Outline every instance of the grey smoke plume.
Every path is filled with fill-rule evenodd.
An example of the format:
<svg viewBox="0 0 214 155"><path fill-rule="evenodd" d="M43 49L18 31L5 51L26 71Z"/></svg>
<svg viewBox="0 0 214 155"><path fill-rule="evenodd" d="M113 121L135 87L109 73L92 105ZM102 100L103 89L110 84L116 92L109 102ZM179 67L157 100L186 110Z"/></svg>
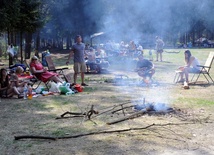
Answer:
<svg viewBox="0 0 214 155"><path fill-rule="evenodd" d="M196 24L198 20L203 20L207 27L213 29L210 25L214 26L214 19L211 18L212 13L214 10L214 2L211 0L173 0L131 0L133 1L125 0L111 0L107 1L104 1L105 6L107 9L101 11L107 11L103 13L103 17L99 20L100 30L97 32L105 32L109 34L110 38L114 38L114 40L122 40L127 38L129 39L135 39L145 37L152 32L163 37L168 34L171 33L171 34L180 32L183 33L189 31L191 25ZM94 0L91 4L89 8L93 10L91 17L95 18L100 13L100 10L95 9L101 7L96 2L100 0ZM168 31L173 30L173 33ZM87 7L84 9L89 10Z"/></svg>
<svg viewBox="0 0 214 155"><path fill-rule="evenodd" d="M116 41L127 40L135 40L148 38L151 35L158 35L163 38L168 35L175 36L179 33L184 33L189 31L199 20L209 31L214 32L214 19L211 17L214 10L214 1L212 0L138 0L71 0L73 1L67 0L47 1L52 9L53 18L52 22L45 26L51 30L49 32L54 32L54 26L60 27L61 30L67 30L73 33L83 32L83 34L89 36L95 33L103 32L111 38L112 38Z"/></svg>

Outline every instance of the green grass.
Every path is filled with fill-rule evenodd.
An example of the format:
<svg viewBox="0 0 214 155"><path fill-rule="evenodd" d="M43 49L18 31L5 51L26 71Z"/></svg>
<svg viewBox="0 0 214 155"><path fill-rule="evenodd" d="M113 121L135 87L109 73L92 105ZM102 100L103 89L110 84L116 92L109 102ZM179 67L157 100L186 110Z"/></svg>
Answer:
<svg viewBox="0 0 214 155"><path fill-rule="evenodd" d="M207 106L214 105L214 101L204 99L196 98L188 98L184 97L186 98L179 98L177 101L177 102L191 104L191 105L195 105L198 106L196 105L202 106L200 105Z"/></svg>

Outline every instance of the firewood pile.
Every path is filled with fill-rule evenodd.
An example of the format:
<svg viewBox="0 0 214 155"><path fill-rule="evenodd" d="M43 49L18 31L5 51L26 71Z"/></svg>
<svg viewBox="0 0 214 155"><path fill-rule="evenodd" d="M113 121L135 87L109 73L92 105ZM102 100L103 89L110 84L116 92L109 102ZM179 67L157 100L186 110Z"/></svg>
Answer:
<svg viewBox="0 0 214 155"><path fill-rule="evenodd" d="M94 105L92 105L90 109L87 111L82 113L80 112L66 112L61 115L62 116L55 118L58 119L62 119L78 117L83 117L87 119L85 120L93 120L93 118L106 114L107 115L111 114L110 115L114 116L114 114L122 114L123 116L112 121L107 122L107 123L105 124L110 125L118 123L131 119L139 117L146 114L150 115L159 114L163 114L170 113L174 112L174 109L170 107L163 103L147 103L146 104L145 99L141 101L137 101L137 102L138 103L134 104L130 101L113 106L108 108L101 111L99 110L95 110Z"/></svg>
<svg viewBox="0 0 214 155"><path fill-rule="evenodd" d="M95 106L93 105L87 110L84 112L68 112L68 111L64 113L55 119L64 119L82 117L85 121L89 120L97 124L95 121L96 119L94 118L104 115L104 117L109 116L113 116L117 115L117 117L110 121L106 122L107 125L111 125L119 123L128 120L140 117L147 114L148 115L166 115L166 114L177 116L183 120L181 121L187 121L189 122L183 123L182 124L182 125L187 124L192 124L196 122L195 120L188 120L188 112L187 114L183 113L184 112L179 109L174 109L163 103L152 103L146 102L144 97L144 99L139 101L128 101L124 103L118 104L101 110L97 110ZM28 139L40 139L55 140L71 138L75 138L92 135L98 134L117 133L140 130L145 130L151 127L157 126L158 127L174 125L179 125L177 124L170 123L162 124L158 124L152 123L152 124L141 127L136 127L121 129L114 130L110 130L94 131L86 133L81 133L76 135L62 136L57 137L53 136L30 135L28 135L14 136L15 140ZM206 122L210 118L206 118L202 120L199 120L201 124L202 121ZM120 115L122 114L123 116Z"/></svg>

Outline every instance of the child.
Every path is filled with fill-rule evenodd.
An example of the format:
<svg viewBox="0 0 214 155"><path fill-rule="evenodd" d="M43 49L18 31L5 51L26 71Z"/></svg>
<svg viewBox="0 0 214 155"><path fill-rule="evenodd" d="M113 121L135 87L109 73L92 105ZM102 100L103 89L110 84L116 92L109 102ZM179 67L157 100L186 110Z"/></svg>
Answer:
<svg viewBox="0 0 214 155"><path fill-rule="evenodd" d="M16 87L11 85L9 78L9 76L6 69L4 68L3 67L0 71L0 90L1 94L0 92L1 97L12 97L14 95L18 95L18 98L22 98L22 97L20 93Z"/></svg>
<svg viewBox="0 0 214 155"><path fill-rule="evenodd" d="M30 81L24 80L20 80L19 77L21 77L24 71L24 69L20 66L18 66L15 71L16 72L12 74L10 79L12 86L15 86L20 93L23 93L24 91L24 87L26 84L30 84Z"/></svg>

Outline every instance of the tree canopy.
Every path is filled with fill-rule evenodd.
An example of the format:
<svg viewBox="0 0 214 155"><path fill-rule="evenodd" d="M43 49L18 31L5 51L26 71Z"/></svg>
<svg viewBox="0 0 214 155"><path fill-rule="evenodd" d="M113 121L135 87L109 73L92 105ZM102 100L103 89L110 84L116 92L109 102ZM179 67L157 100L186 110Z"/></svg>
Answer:
<svg viewBox="0 0 214 155"><path fill-rule="evenodd" d="M41 37L47 39L53 39L60 40L63 38L71 38L80 33L84 38L89 39L91 34L99 32L104 32L110 39L118 41L121 40L146 39L149 35L158 35L171 42L175 42L178 40L185 43L189 41L193 42L198 38L204 36L210 39L214 39L214 19L212 18L212 14L214 6L214 0L164 0L163 1L157 0L106 0L43 0L1 0L0 11L1 21L0 30L2 32L11 31L35 32L39 29L41 33Z"/></svg>

